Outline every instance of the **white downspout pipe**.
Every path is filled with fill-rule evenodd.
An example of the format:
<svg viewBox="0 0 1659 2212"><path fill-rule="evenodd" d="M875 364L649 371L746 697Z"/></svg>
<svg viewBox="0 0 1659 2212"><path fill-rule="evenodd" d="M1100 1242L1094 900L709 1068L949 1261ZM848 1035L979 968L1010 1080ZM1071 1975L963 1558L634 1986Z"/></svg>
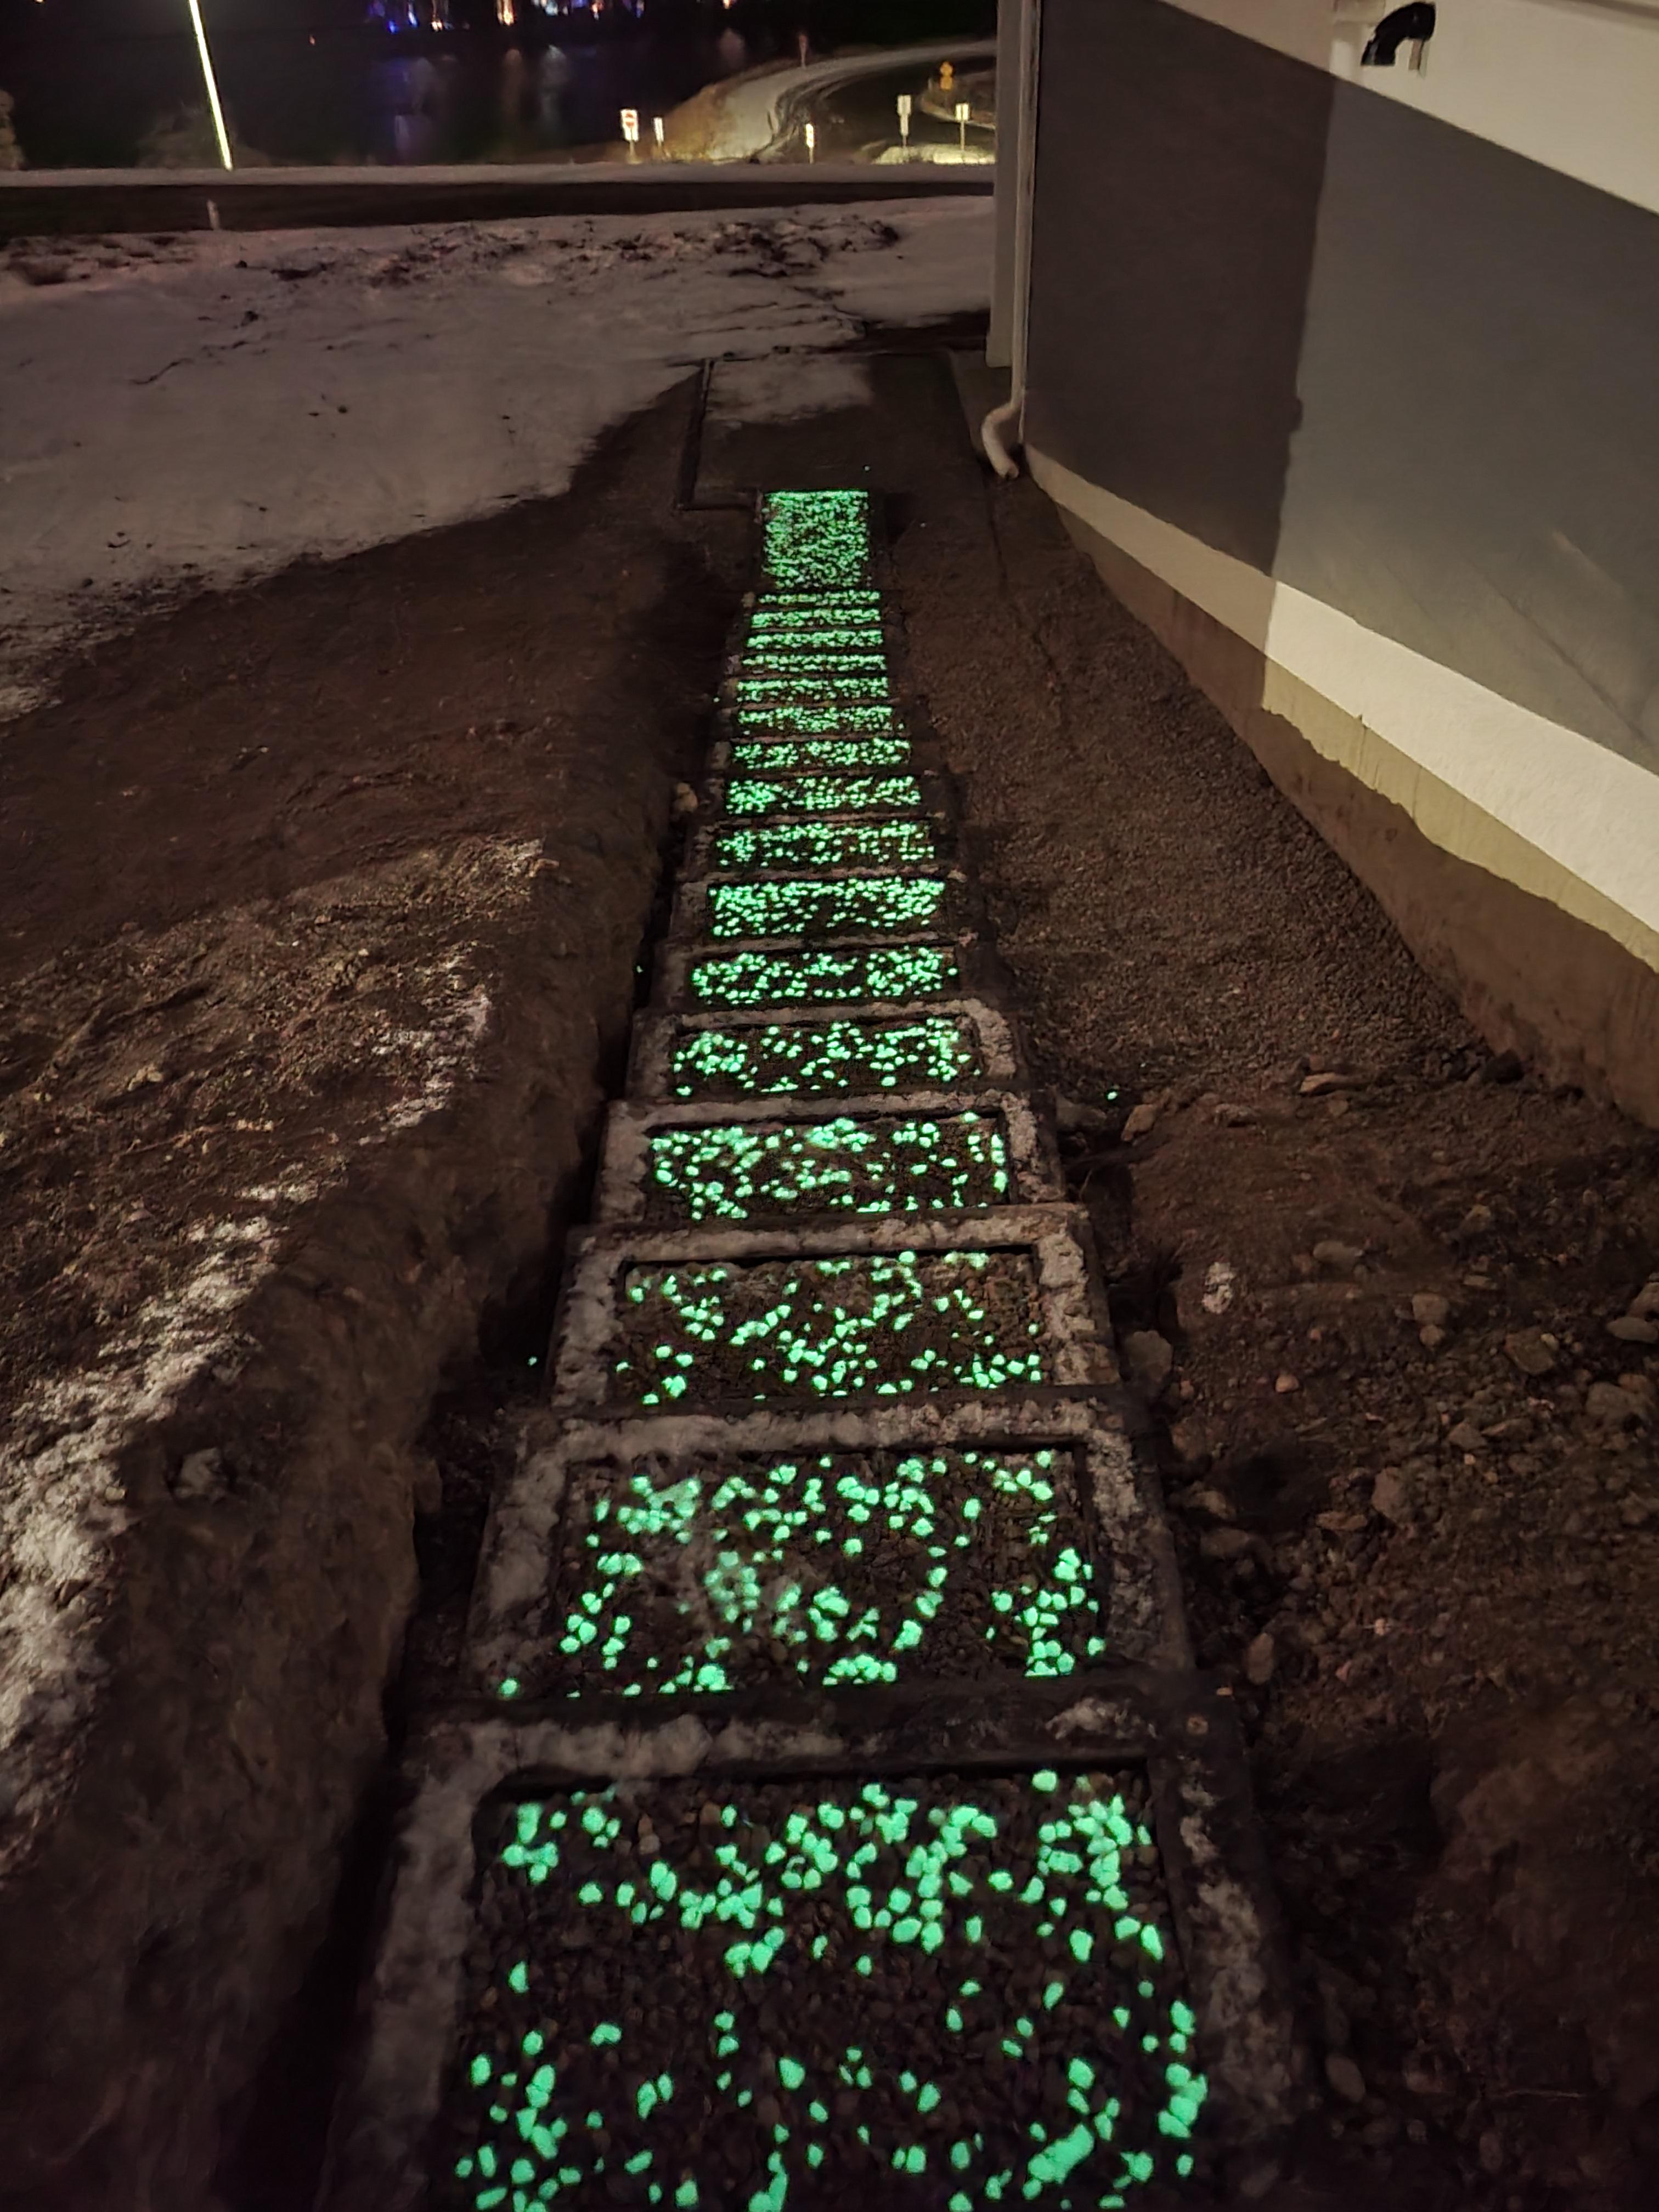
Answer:
<svg viewBox="0 0 1659 2212"><path fill-rule="evenodd" d="M981 442L993 467L1000 478L1012 478L1020 472L1014 454L1023 442L1023 415L1025 398L1036 152L1040 71L1042 0L1021 0L1021 27L1017 111L1016 208L1012 263L1010 398L986 416L981 429Z"/></svg>

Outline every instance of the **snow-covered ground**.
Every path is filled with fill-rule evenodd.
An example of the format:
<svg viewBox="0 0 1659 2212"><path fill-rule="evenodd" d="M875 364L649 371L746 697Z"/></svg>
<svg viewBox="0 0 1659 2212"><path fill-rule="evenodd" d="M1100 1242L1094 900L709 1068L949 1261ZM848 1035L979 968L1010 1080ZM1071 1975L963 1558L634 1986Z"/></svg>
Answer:
<svg viewBox="0 0 1659 2212"><path fill-rule="evenodd" d="M909 323L985 307L989 287L989 200L942 200L732 215L627 216L344 231L225 234L18 246L0 267L0 716L40 697L56 654L120 618L136 594L243 580L307 555L337 555L561 491L600 434L659 396L704 358L823 352L872 323Z"/></svg>

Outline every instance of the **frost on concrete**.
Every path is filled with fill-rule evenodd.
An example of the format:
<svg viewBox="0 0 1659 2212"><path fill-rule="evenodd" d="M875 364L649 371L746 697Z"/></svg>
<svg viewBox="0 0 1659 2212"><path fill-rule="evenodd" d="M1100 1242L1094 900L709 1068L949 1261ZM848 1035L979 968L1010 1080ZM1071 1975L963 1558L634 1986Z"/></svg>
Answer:
<svg viewBox="0 0 1659 2212"><path fill-rule="evenodd" d="M245 1355L241 1319L321 1198L343 1181L344 1146L315 1163L289 1160L185 1230L162 1286L125 1316L88 1362L37 1376L14 1402L0 1455L0 1879L15 1864L73 1778L82 1735L105 1671L97 1634L120 1572L120 1542L135 1526L121 1473L125 1457L146 1430L169 1416L203 1376L232 1382ZM384 1145L443 1112L471 1072L489 1030L492 1001L465 947L407 972L420 1019L379 1018L380 1032L368 1049L386 1070L380 1099L352 1150ZM499 842L477 853L471 871L507 903L525 899L540 861L540 844Z"/></svg>

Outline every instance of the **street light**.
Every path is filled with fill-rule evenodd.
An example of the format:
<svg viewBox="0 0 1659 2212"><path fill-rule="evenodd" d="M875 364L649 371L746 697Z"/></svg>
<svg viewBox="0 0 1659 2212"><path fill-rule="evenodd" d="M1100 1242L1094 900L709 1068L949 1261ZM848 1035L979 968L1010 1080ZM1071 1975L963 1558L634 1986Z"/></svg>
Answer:
<svg viewBox="0 0 1659 2212"><path fill-rule="evenodd" d="M219 96L204 21L198 0L188 1L222 166L228 172L234 168L232 152Z"/></svg>

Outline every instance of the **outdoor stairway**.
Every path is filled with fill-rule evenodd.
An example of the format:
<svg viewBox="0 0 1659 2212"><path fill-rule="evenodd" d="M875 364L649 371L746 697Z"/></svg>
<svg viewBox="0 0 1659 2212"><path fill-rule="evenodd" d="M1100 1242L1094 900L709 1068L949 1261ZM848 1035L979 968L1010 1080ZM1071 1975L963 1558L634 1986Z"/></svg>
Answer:
<svg viewBox="0 0 1659 2212"><path fill-rule="evenodd" d="M777 493L761 501L762 574L737 638L710 771L623 1099L611 1112L594 1226L573 1243L555 1339L550 1401L489 1524L468 1638L471 1697L419 1742L359 2061L337 2114L325 2208L830 2207L1107 2206L1212 2200L1222 2163L1272 2136L1295 2108L1296 2056L1228 1699L1193 1674L1158 1496L1127 1438L1085 1219L1065 1201L1050 1133L1030 1099L952 836L951 805L905 691L865 493Z"/></svg>

